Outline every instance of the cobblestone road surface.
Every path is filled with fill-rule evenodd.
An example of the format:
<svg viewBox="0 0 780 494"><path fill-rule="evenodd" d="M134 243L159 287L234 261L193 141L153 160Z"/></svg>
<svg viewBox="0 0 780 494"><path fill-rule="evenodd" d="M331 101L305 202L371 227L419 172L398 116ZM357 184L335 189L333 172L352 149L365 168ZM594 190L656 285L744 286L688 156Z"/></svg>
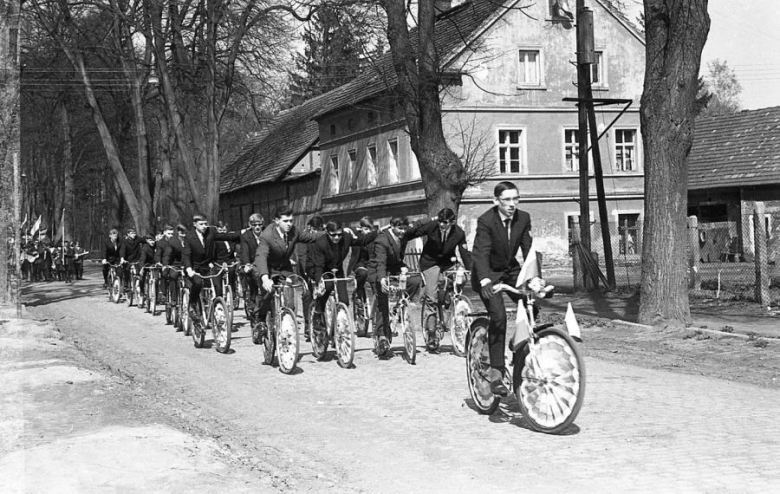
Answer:
<svg viewBox="0 0 780 494"><path fill-rule="evenodd" d="M245 324L234 335L232 355L220 355L212 349L195 349L191 341L164 324L164 316L153 317L137 309L108 303L96 282L81 282L75 294L60 284L34 286L28 294L31 316L51 318L89 353L119 371L131 375L192 422L199 422L203 431L280 472L300 477L290 483L292 489L380 492L461 492L479 490L554 492L770 492L780 490L780 392L707 378L612 364L587 357L587 333L583 334L588 376L585 403L574 427L564 436L541 435L528 429L513 398L507 398L494 416L479 415L471 406L465 379L465 360L448 353L429 355L422 349L415 367L402 359L399 339L393 342L397 357L379 362L370 349L370 339L359 339L354 369L341 369L335 361L317 362L304 342L299 374L289 376L261 363L261 348L252 344Z"/></svg>

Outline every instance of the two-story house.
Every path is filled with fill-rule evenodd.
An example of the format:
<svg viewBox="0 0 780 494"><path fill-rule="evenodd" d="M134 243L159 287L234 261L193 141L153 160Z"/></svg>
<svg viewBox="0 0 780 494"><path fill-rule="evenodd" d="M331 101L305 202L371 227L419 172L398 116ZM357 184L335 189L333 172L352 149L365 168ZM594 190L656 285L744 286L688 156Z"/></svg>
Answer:
<svg viewBox="0 0 780 494"><path fill-rule="evenodd" d="M569 19L561 17L555 0L533 3L513 0L502 2L463 1L437 17L435 39L447 85L443 90L444 124L449 145L489 172L489 179L465 192L458 221L473 236L478 215L492 205L492 189L499 180L511 180L518 185L522 199L521 207L532 215L534 238L546 242L545 251L568 252L569 226L579 218L577 107L562 99L576 97L576 31ZM386 64L377 68L375 76L361 78L334 92L326 109L316 115L322 173L320 187L321 215L351 221L368 214L381 221L399 214L415 217L427 214L417 159L412 152L400 106L394 92L392 67ZM643 213L643 169L638 110L644 75L644 43L642 34L607 1L595 0L588 3L594 11L596 62L591 69L594 98L631 99L635 103L612 125L623 106L601 106L597 108L607 204L611 222L620 223L623 236L639 234L636 228ZM615 253L625 252L630 244L625 238L612 238ZM591 181L591 211L596 211L595 186ZM594 228L594 249L599 250L600 237Z"/></svg>

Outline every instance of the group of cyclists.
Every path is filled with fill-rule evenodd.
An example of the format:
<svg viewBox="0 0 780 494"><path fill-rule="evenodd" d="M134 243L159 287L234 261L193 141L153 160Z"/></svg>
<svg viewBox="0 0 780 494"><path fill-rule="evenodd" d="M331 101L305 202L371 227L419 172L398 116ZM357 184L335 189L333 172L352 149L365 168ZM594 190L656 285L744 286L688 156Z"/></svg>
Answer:
<svg viewBox="0 0 780 494"><path fill-rule="evenodd" d="M294 227L294 210L288 205L279 206L269 224L259 212L250 215L248 225L240 233L232 232L221 222L211 227L204 215L196 214L189 229L183 225L166 225L160 235L140 238L131 227L122 240L113 228L104 244L102 257L104 281L107 285L110 266L122 266L125 291L130 290L130 265L160 267L160 303L178 303L178 278L182 272L189 291L188 307L184 307L192 321L199 322L201 314L196 305L203 286L203 278L219 271L223 263L232 265L226 274L234 293L241 282L254 341L259 342L268 331L267 316L272 307L275 279L298 275L305 279L308 286L304 293L304 312L308 314L308 304L314 304L313 319L306 322L305 338L316 338L324 328L325 304L334 289L341 303L367 304L366 284L370 284L375 300L373 326L376 354L381 357L389 353L392 334L390 327L390 278L407 271L404 256L407 242L418 237L426 237L419 258L419 273L408 277L403 289L412 298L424 287L422 297L423 321L444 302L439 293L439 275L457 263L472 274L472 287L482 300L491 317L489 336L491 390L503 396L507 391L501 380L504 358L506 319L503 298L492 288L500 283L514 284L520 271L520 263L515 255L519 249L526 257L531 244L529 215L517 208L518 190L512 182L500 182L494 190L494 205L478 219L473 251L469 253L464 230L458 227L454 210L445 207L433 218L412 223L405 217L394 217L382 229L369 217L362 217L354 229L346 227L338 220L323 221L318 215L310 218L305 229ZM353 275L357 296L349 299L345 274ZM423 327L426 338L432 338L438 327ZM222 296L222 281L212 283L217 296ZM322 280L325 273L332 273L337 282ZM344 262L350 254L350 262L345 271Z"/></svg>

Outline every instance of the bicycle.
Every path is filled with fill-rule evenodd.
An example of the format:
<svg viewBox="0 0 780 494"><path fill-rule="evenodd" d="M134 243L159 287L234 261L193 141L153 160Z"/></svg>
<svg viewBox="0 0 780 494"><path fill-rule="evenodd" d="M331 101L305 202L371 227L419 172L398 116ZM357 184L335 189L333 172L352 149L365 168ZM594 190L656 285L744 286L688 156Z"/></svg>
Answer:
<svg viewBox="0 0 780 494"><path fill-rule="evenodd" d="M357 337L366 337L372 329L373 323L372 316L375 312L376 308L376 300L374 296L369 303L368 297L361 297L355 288L352 294L352 298L353 320L355 324ZM365 283L364 287L364 291L368 290L369 283Z"/></svg>
<svg viewBox="0 0 780 494"><path fill-rule="evenodd" d="M506 291L528 297L523 308L523 297L518 301L517 316L517 330L508 343L512 350L507 349L504 383L514 393L523 415L533 429L540 432L558 434L566 430L575 420L583 403L586 382L584 360L568 331L550 324L538 324L534 313L535 299L551 297L554 286L545 287L542 279L534 278L522 291L501 283L495 287L496 296L502 296L499 291ZM487 312L469 314L476 318L472 324L466 340L466 367L469 392L480 414L492 414L498 408L501 398L491 392L488 374L490 367L488 344L489 317ZM527 327L522 321L527 317Z"/></svg>
<svg viewBox="0 0 780 494"><path fill-rule="evenodd" d="M191 328L191 334L196 348L203 348L205 344L205 330L211 327L217 352L226 353L230 350L232 331L232 314L227 308L225 301L221 296L217 296L213 284L213 279L219 277L224 272L224 268L220 268L215 274L209 275L195 274L203 279L203 284L197 304L197 311L201 316L200 322L196 322L188 317L188 323Z"/></svg>
<svg viewBox="0 0 780 494"><path fill-rule="evenodd" d="M179 276L174 280L169 279L167 288L165 308L166 324L172 324L177 330L180 330L180 325L181 309L180 300L174 295L181 292L182 279L184 275L184 272L172 266L166 266L169 270L178 272ZM174 290L174 283L179 283L179 290Z"/></svg>
<svg viewBox="0 0 780 494"><path fill-rule="evenodd" d="M148 266L141 269L148 271L146 281L145 306L146 312L155 316L157 311L158 291L160 271L160 266Z"/></svg>
<svg viewBox="0 0 780 494"><path fill-rule="evenodd" d="M242 265L238 270L238 275L239 281L238 285L239 293L239 297L243 299L244 307L244 311L246 318L249 322L251 327L255 325L250 310L250 306L249 302L250 292L248 284L249 283L248 278L252 276L252 272L246 273L244 269L247 265ZM253 265L247 264L251 267ZM258 345L258 342L254 343Z"/></svg>
<svg viewBox="0 0 780 494"><path fill-rule="evenodd" d="M138 268L138 261L130 263L130 285L127 296L128 307L132 306L135 301L137 308L143 308L143 296L141 286L140 268Z"/></svg>
<svg viewBox="0 0 780 494"><path fill-rule="evenodd" d="M314 300L310 308L309 320L312 333L311 339L312 351L315 358L320 361L324 360L327 354L328 345L332 342L337 355L339 365L343 368L350 368L353 362L356 343L355 336L355 324L348 306L338 300L336 283L342 282L353 281L353 277L336 278L337 269L333 269L331 273L323 273L322 279L318 284L314 294ZM316 328L315 321L317 299L325 293L325 283L333 283L333 288L328 297L325 308L325 312L321 315L324 319L325 326L324 330Z"/></svg>
<svg viewBox="0 0 780 494"><path fill-rule="evenodd" d="M272 276L273 286L273 301L272 310L266 315L267 331L263 334L258 334L256 339L263 345L263 363L271 366L276 355L280 371L286 374L292 373L296 368L299 355L299 330L295 312L288 303L286 291L306 286L305 281L300 276L293 274L286 278L282 275L276 275Z"/></svg>
<svg viewBox="0 0 780 494"><path fill-rule="evenodd" d="M179 286L179 295L178 299L179 323L177 327L177 331L183 331L185 336L190 336L191 332L190 329L190 320L188 308L189 302L189 292L190 294L189 282L185 274L185 270L176 270L180 273L178 278Z"/></svg>
<svg viewBox="0 0 780 494"><path fill-rule="evenodd" d="M121 300L123 280L121 264L109 264L109 269L107 285L109 301L118 304Z"/></svg>
<svg viewBox="0 0 780 494"><path fill-rule="evenodd" d="M231 264L223 263L222 268L226 275L222 277L223 295L226 305L231 314L231 321L233 317L234 311L238 309L239 303L239 299L238 295L234 295L232 287L231 287L229 278L230 269L238 266L238 261Z"/></svg>
<svg viewBox="0 0 780 494"><path fill-rule="evenodd" d="M400 275L392 275L387 277L389 287L388 292L388 298L392 293L397 296L394 304L390 311L390 320L388 321L391 326L391 334L396 333L404 336L404 355L406 360L410 365L414 365L416 360L416 342L415 329L411 322L409 311L410 296L406 291L406 278L413 276L419 276L421 272L404 272ZM379 337L374 331L374 346L376 352L378 349ZM389 334L387 339L391 341L391 337Z"/></svg>
<svg viewBox="0 0 780 494"><path fill-rule="evenodd" d="M423 333L428 351L435 352L439 350L443 336L443 327L449 328L453 351L458 356L463 357L465 353L465 339L472 321L468 314L473 313L471 302L463 293L463 288L470 274L462 268L459 262L456 265L440 274L437 307L437 311L425 315L424 304L421 313ZM432 333L432 338L428 338L427 333Z"/></svg>

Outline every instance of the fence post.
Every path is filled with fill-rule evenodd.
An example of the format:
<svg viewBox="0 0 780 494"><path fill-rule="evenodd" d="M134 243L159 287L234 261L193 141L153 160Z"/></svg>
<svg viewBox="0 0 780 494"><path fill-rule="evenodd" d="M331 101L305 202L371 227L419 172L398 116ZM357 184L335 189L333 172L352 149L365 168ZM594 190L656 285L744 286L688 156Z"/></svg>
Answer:
<svg viewBox="0 0 780 494"><path fill-rule="evenodd" d="M572 260L573 288L576 293L585 289L585 285L584 278L585 274L581 262L578 245L580 237L579 234L579 226L576 222L571 225L570 239L571 237L571 247L570 245Z"/></svg>
<svg viewBox="0 0 780 494"><path fill-rule="evenodd" d="M701 277L699 271L700 267L699 265L701 254L700 256L699 235L698 220L696 216L688 216L689 248L689 288L695 291L699 291L701 288Z"/></svg>
<svg viewBox="0 0 780 494"><path fill-rule="evenodd" d="M764 306L768 306L771 301L769 289L770 277L767 255L767 241L764 223L764 203L756 202L753 217L754 258L755 266L755 295L756 301Z"/></svg>

